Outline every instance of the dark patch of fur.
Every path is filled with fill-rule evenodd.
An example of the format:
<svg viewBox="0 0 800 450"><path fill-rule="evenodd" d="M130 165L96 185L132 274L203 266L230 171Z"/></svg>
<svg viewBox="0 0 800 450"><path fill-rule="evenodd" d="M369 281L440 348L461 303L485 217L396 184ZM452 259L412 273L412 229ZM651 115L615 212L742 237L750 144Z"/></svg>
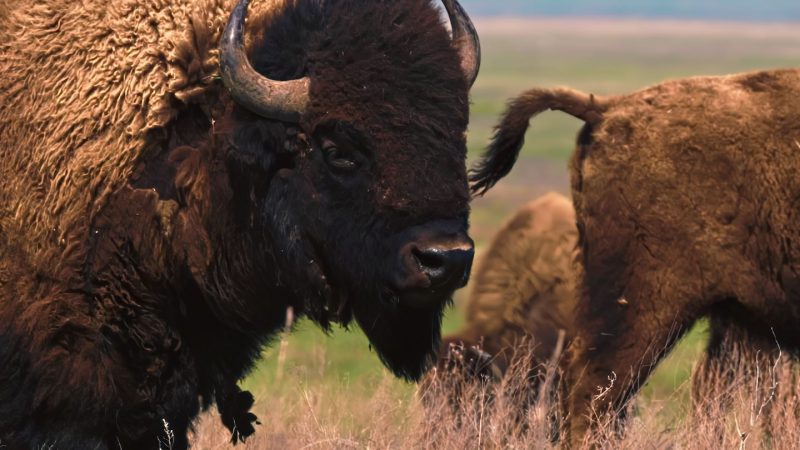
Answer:
<svg viewBox="0 0 800 450"><path fill-rule="evenodd" d="M775 74L768 72L759 72L745 77L741 78L740 82L743 87L753 92L761 92L773 89L780 84L779 77Z"/></svg>

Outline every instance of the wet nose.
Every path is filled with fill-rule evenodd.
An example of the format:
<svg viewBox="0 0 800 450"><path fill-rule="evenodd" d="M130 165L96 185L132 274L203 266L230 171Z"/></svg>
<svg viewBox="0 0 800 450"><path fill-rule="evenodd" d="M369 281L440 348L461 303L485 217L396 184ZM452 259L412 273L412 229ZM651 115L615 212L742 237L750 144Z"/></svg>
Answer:
<svg viewBox="0 0 800 450"><path fill-rule="evenodd" d="M468 280L474 254L474 246L471 239L465 234L451 235L447 238L429 239L421 239L410 242L403 246L400 251L401 264L395 275L394 282L395 288L404 291L414 291L421 296L436 299L457 289L464 286Z"/></svg>
<svg viewBox="0 0 800 450"><path fill-rule="evenodd" d="M395 262L390 265L387 279L389 286L398 296L401 305L416 308L441 307L452 295L455 290L465 285L468 281L474 255L474 244L467 232L467 224L465 218L433 221L405 230L396 236L399 246Z"/></svg>
<svg viewBox="0 0 800 450"><path fill-rule="evenodd" d="M453 245L445 246L412 247L411 251L419 270L428 279L430 289L448 288L455 289L464 286L467 282L474 255L474 249L471 243L465 242L458 242Z"/></svg>

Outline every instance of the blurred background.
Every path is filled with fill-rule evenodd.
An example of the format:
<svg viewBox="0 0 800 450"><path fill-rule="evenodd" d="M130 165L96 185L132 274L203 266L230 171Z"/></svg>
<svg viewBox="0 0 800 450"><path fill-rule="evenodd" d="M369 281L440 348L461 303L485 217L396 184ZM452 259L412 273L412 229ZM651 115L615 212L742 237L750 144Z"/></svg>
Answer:
<svg viewBox="0 0 800 450"><path fill-rule="evenodd" d="M470 161L474 161L488 141L493 126L508 99L529 88L565 85L596 94L626 93L661 81L680 77L722 74L759 69L800 66L800 3L796 0L747 1L743 0L605 0L461 0L473 17L483 43L483 66L472 94L472 112L469 139ZM291 336L267 348L261 363L243 385L255 393L261 408L269 408L270 400L279 397L287 404L325 404L326 392L346 392L345 398L337 395L337 408L358 408L359 401L379 395L388 397L397 410L380 413L401 416L416 387L390 377L380 364L360 330L336 329L328 336L308 322L300 321ZM559 113L545 113L534 121L519 162L512 174L485 197L473 202L472 233L477 245L479 265L481 252L508 215L522 204L550 190L569 194L566 166L580 122ZM694 361L704 346L704 324L689 334L649 381L642 394L645 401L679 405L687 403L687 381ZM459 292L445 320L445 333L456 330L462 322L461 309L470 287ZM357 430L366 425L356 420L340 419L336 426ZM680 408L667 406L664 420L678 420Z"/></svg>

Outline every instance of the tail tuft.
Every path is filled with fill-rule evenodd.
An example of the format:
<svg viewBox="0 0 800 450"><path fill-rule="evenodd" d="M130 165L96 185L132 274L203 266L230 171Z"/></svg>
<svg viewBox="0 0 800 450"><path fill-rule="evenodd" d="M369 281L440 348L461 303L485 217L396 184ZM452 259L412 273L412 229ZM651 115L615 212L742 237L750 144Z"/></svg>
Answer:
<svg viewBox="0 0 800 450"><path fill-rule="evenodd" d="M547 110L559 110L590 123L596 123L600 121L606 106L604 101L599 101L593 96L565 88L556 89L534 89L524 93L510 102L500 122L496 127L490 144L482 157L470 171L469 179L473 195L479 196L483 195L511 171L523 146L525 135L531 118Z"/></svg>

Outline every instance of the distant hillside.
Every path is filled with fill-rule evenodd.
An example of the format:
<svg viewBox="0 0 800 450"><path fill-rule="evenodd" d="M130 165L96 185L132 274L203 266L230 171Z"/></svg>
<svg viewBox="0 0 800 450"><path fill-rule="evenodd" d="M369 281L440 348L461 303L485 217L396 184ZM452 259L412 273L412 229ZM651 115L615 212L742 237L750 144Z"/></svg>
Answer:
<svg viewBox="0 0 800 450"><path fill-rule="evenodd" d="M496 15L512 16L527 15L550 16L608 16L662 18L676 18L755 21L800 21L800 0L637 0L460 0L472 15Z"/></svg>

